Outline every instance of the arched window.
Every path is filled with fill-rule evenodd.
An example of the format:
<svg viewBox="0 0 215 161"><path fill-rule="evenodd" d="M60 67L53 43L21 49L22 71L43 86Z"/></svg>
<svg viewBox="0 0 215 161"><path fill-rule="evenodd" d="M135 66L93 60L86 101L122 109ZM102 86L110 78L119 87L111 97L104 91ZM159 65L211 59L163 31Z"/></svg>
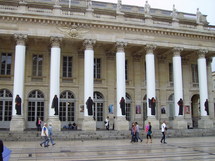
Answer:
<svg viewBox="0 0 215 161"><path fill-rule="evenodd" d="M126 95L126 120L131 121L131 106L132 100L129 94L127 92Z"/></svg>
<svg viewBox="0 0 215 161"><path fill-rule="evenodd" d="M75 98L74 94L70 91L66 90L68 91L63 91L60 95L60 103L59 114L59 118L62 123L62 127L69 124L69 123L74 121L75 119Z"/></svg>
<svg viewBox="0 0 215 161"><path fill-rule="evenodd" d="M44 98L44 94L39 90L34 90L30 92L28 96L28 100L27 115L28 123L27 127L29 128L33 128L36 127L35 120L36 122L37 118L40 118L43 122L44 120L44 103L45 105L44 100L45 100Z"/></svg>
<svg viewBox="0 0 215 161"><path fill-rule="evenodd" d="M9 90L5 89L1 89L0 92L0 128L9 128L9 121L11 121L12 117L12 106L13 98L12 94Z"/></svg>

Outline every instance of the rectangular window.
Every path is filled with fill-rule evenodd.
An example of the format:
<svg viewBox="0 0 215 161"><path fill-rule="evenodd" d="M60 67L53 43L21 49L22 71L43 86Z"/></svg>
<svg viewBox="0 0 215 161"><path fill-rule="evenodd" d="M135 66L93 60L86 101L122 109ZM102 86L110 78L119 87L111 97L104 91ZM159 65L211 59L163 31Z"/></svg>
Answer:
<svg viewBox="0 0 215 161"><path fill-rule="evenodd" d="M43 56L41 55L33 55L33 59L32 57L33 61L32 77L33 76L42 76L42 70L43 60Z"/></svg>
<svg viewBox="0 0 215 161"><path fill-rule="evenodd" d="M11 69L12 55L11 53L2 53L1 56L0 64L1 62L0 67L0 73L1 71L0 75L11 75Z"/></svg>
<svg viewBox="0 0 215 161"><path fill-rule="evenodd" d="M70 56L63 56L63 70L62 74L63 72L63 77L66 78L71 78L72 76L72 57Z"/></svg>
<svg viewBox="0 0 215 161"><path fill-rule="evenodd" d="M169 82L173 82L173 64L171 63L169 63Z"/></svg>
<svg viewBox="0 0 215 161"><path fill-rule="evenodd" d="M199 83L198 74L198 65L196 64L191 64L192 74L192 81L193 83L198 84Z"/></svg>
<svg viewBox="0 0 215 161"><path fill-rule="evenodd" d="M94 61L94 79L101 79L101 59L99 58L95 58Z"/></svg>
<svg viewBox="0 0 215 161"><path fill-rule="evenodd" d="M128 80L128 62L129 61L125 60L125 79Z"/></svg>

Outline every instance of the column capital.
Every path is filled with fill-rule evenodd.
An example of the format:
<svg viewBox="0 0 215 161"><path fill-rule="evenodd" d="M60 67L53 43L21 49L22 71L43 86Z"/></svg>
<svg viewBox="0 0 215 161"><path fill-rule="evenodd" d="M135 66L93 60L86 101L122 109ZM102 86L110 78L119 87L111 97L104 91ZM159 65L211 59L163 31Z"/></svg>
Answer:
<svg viewBox="0 0 215 161"><path fill-rule="evenodd" d="M14 37L16 41L17 45L25 45L25 43L27 39L27 34L14 34Z"/></svg>
<svg viewBox="0 0 215 161"><path fill-rule="evenodd" d="M50 39L51 45L53 47L60 47L60 44L62 40L62 37L54 36L53 35Z"/></svg>
<svg viewBox="0 0 215 161"><path fill-rule="evenodd" d="M180 56L180 54L183 50L183 48L179 47L175 47L171 50L173 51L173 55L176 56Z"/></svg>
<svg viewBox="0 0 215 161"><path fill-rule="evenodd" d="M154 51L156 49L156 45L152 44L146 44L145 51L146 49L146 53L153 53L153 49Z"/></svg>
<svg viewBox="0 0 215 161"><path fill-rule="evenodd" d="M86 50L93 50L93 47L96 42L96 40L92 39L85 39L83 43L83 45L84 45Z"/></svg>
<svg viewBox="0 0 215 161"><path fill-rule="evenodd" d="M199 58L205 58L205 56L208 52L208 50L204 49L200 49L199 51L198 49L198 53L197 51Z"/></svg>
<svg viewBox="0 0 215 161"><path fill-rule="evenodd" d="M127 42L122 41L118 41L116 42L117 52L124 52L124 47L128 46L127 45Z"/></svg>

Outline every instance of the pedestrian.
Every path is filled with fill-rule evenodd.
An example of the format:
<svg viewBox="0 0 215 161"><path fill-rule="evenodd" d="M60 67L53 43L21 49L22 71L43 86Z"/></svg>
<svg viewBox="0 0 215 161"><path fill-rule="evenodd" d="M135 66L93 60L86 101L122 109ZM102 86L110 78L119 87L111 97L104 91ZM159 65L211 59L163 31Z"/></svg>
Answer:
<svg viewBox="0 0 215 161"><path fill-rule="evenodd" d="M131 143L136 142L136 127L134 123L132 123L131 132L131 142L130 140Z"/></svg>
<svg viewBox="0 0 215 161"><path fill-rule="evenodd" d="M140 130L139 127L138 123L136 122L135 121L136 131L136 136L135 134L137 143L139 139L142 143L142 140L139 135Z"/></svg>
<svg viewBox="0 0 215 161"><path fill-rule="evenodd" d="M113 118L113 130L115 130L115 115Z"/></svg>
<svg viewBox="0 0 215 161"><path fill-rule="evenodd" d="M167 144L165 140L165 138L167 127L165 122L164 120L161 126L162 137L160 141L162 143Z"/></svg>
<svg viewBox="0 0 215 161"><path fill-rule="evenodd" d="M4 147L3 142L0 138L0 161L3 161L3 155Z"/></svg>
<svg viewBox="0 0 215 161"><path fill-rule="evenodd" d="M48 143L49 140L48 135L48 127L47 123L44 123L44 125L41 132L41 136L43 137L43 140L40 144L41 148L44 143L44 147L48 147L49 146Z"/></svg>
<svg viewBox="0 0 215 161"><path fill-rule="evenodd" d="M150 137L150 143L152 143L152 129L151 122L148 122L148 125L146 125L145 129L147 141L146 142L147 144Z"/></svg>
<svg viewBox="0 0 215 161"><path fill-rule="evenodd" d="M49 123L48 130L48 135L49 137L47 145L49 142L50 140L53 147L55 144L52 137L53 135L52 123Z"/></svg>
<svg viewBox="0 0 215 161"><path fill-rule="evenodd" d="M108 115L105 121L105 124L106 130L109 130L109 117Z"/></svg>
<svg viewBox="0 0 215 161"><path fill-rule="evenodd" d="M37 117L36 123L37 131L41 131L41 125L42 121L41 120L39 116L39 118Z"/></svg>

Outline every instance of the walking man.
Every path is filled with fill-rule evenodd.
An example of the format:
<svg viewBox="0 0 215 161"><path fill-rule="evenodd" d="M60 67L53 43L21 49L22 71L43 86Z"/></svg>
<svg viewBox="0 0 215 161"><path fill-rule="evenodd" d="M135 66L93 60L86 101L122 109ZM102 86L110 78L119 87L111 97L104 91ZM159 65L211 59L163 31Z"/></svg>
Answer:
<svg viewBox="0 0 215 161"><path fill-rule="evenodd" d="M41 132L41 136L43 137L43 142L40 143L41 148L44 143L44 147L48 147L49 146L48 143L49 142L48 135L48 129L47 125L48 127L47 123L44 123L44 125Z"/></svg>
<svg viewBox="0 0 215 161"><path fill-rule="evenodd" d="M167 128L166 125L165 121L164 120L161 126L162 137L160 142L166 144L167 144L165 140L165 136Z"/></svg>
<svg viewBox="0 0 215 161"><path fill-rule="evenodd" d="M56 145L55 144L52 137L53 136L52 123L49 123L48 130L48 137L49 135L48 144L50 139L52 146Z"/></svg>
<svg viewBox="0 0 215 161"><path fill-rule="evenodd" d="M139 135L140 130L139 127L139 126L137 122L135 122L136 128L136 139L137 143L139 139L142 143L142 140Z"/></svg>

